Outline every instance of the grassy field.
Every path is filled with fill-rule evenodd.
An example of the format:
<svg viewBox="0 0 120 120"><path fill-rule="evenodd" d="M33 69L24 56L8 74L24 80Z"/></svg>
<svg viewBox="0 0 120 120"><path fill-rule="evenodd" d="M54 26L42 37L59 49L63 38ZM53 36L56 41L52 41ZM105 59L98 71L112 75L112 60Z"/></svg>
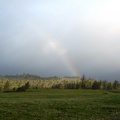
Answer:
<svg viewBox="0 0 120 120"><path fill-rule="evenodd" d="M32 89L25 92L18 92L20 93L15 92L11 93L0 93L0 120L120 120L120 93L115 91L110 92L99 90L65 90L45 89L40 89L32 90Z"/></svg>

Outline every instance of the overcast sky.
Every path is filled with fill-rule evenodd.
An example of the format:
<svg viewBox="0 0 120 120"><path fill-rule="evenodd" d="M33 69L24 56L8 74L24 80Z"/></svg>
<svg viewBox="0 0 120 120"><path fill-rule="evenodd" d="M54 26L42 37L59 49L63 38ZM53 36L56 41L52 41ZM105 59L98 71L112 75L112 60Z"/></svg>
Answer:
<svg viewBox="0 0 120 120"><path fill-rule="evenodd" d="M91 77L97 79L102 79L113 80L115 79L120 80L120 0L0 0L0 74L20 74L25 73L36 74L42 76L73 76L80 75L80 76L84 73L87 77Z"/></svg>

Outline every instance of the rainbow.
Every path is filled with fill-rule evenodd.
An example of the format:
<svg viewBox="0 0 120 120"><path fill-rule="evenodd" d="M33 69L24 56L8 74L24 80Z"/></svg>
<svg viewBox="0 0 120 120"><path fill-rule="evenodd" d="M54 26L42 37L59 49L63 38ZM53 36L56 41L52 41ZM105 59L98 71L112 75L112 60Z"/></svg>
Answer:
<svg viewBox="0 0 120 120"><path fill-rule="evenodd" d="M78 72L74 65L73 64L73 63L70 59L65 49L66 48L61 47L63 46L59 44L61 43L58 43L58 40L49 33L44 31L46 30L42 29L39 28L43 28L38 24L40 23L36 23L34 19L33 21L32 17L31 19L30 16L25 16L27 20L29 19L28 23L30 27L31 25L32 29L34 29L40 36L41 37L48 42L47 43L47 44L61 56L61 59L65 65L67 69L68 69L72 76L79 76Z"/></svg>
<svg viewBox="0 0 120 120"><path fill-rule="evenodd" d="M47 39L49 44L61 57L61 59L69 71L70 71L72 77L73 76L79 76L78 72L74 66L72 61L70 59L65 49L66 48L63 48L61 44L56 41L58 40L54 38L56 37L49 37L51 36L47 34L46 36L47 36L46 40Z"/></svg>
<svg viewBox="0 0 120 120"><path fill-rule="evenodd" d="M67 54L66 56L63 56L63 60L67 67L70 71L73 77L74 76L80 76L78 73L78 72L73 64L74 63L70 61L72 60L68 59L68 58Z"/></svg>

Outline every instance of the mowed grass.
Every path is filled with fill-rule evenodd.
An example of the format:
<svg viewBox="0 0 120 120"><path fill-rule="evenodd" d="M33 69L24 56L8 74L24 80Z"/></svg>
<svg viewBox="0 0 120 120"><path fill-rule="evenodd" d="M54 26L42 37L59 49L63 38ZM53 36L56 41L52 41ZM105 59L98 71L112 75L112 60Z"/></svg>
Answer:
<svg viewBox="0 0 120 120"><path fill-rule="evenodd" d="M36 90L29 90L26 92L22 92L16 93L18 92L8 93L0 93L0 120L120 120L120 93L118 92L111 92L99 90L65 90L45 89L40 89Z"/></svg>

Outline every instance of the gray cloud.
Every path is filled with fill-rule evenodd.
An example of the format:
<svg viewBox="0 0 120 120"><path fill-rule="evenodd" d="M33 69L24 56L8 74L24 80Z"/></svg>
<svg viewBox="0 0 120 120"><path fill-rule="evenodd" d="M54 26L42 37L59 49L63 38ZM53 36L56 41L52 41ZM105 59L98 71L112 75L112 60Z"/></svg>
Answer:
<svg viewBox="0 0 120 120"><path fill-rule="evenodd" d="M0 53L1 57L0 62L0 74L15 74L24 72L29 73L38 74L42 76L51 76L56 75L60 76L69 75L73 75L71 70L74 65L74 70L78 71L79 75L86 74L86 76L91 77L98 79L111 79L109 80L118 79L119 81L120 62L119 64L120 59L119 55L120 51L119 44L120 32L120 23L119 25L120 16L119 12L120 10L119 6L119 1L106 0L98 1L94 0L92 1L84 0L86 1L78 0L74 1L70 0L62 1L55 0L49 1L41 1L37 0L33 1L32 0L26 1L23 0L19 1L11 0L13 1L7 1L1 0L0 3Z"/></svg>

